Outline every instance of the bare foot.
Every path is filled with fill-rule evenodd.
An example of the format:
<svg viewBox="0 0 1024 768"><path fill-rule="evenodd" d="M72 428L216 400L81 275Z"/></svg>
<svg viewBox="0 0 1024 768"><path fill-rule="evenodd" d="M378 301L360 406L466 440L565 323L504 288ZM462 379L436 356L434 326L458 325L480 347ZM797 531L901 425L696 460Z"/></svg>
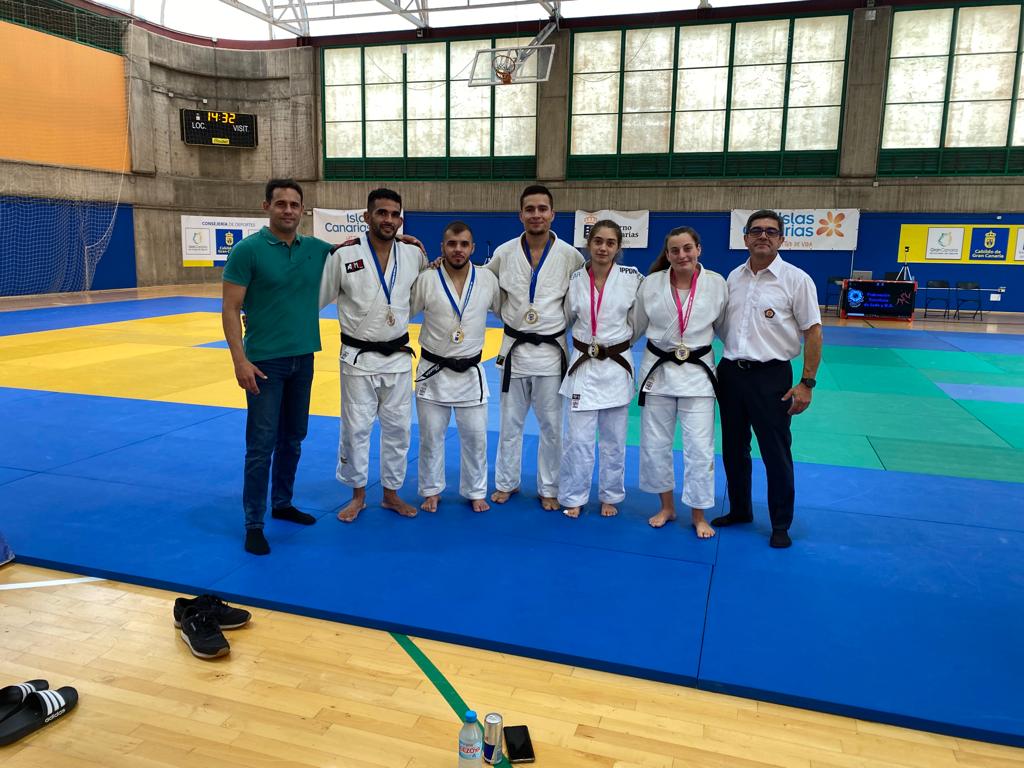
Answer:
<svg viewBox="0 0 1024 768"><path fill-rule="evenodd" d="M337 515L338 519L343 522L348 523L354 522L361 511L366 508L365 500L365 496L355 496L352 500L340 509Z"/></svg>
<svg viewBox="0 0 1024 768"><path fill-rule="evenodd" d="M617 515L618 511L616 507L610 504L606 503L602 503L600 511L601 516L606 517L611 517Z"/></svg>
<svg viewBox="0 0 1024 768"><path fill-rule="evenodd" d="M569 507L563 510L563 515L570 518L575 519L579 517L581 511L581 507Z"/></svg>
<svg viewBox="0 0 1024 768"><path fill-rule="evenodd" d="M543 509L550 511L558 510L560 506L556 497L546 497L540 496L540 502Z"/></svg>
<svg viewBox="0 0 1024 768"><path fill-rule="evenodd" d="M440 498L439 495L425 496L423 503L419 506L422 510L430 512L436 512Z"/></svg>
<svg viewBox="0 0 1024 768"><path fill-rule="evenodd" d="M692 524L695 529L697 537L703 539L714 537L716 533L715 529L706 521L703 511L698 509L692 509Z"/></svg>
<svg viewBox="0 0 1024 768"><path fill-rule="evenodd" d="M477 512L483 512L487 511L491 508L487 503L486 499L472 499L471 502L472 511Z"/></svg>
<svg viewBox="0 0 1024 768"><path fill-rule="evenodd" d="M518 488L511 491L505 491L497 490L491 494L491 501L500 504L507 502L511 496L518 492Z"/></svg>
<svg viewBox="0 0 1024 768"><path fill-rule="evenodd" d="M412 505L405 502L397 496L397 491L385 488L381 504L381 508L393 510L401 516L409 518L415 517L418 513L417 509Z"/></svg>
<svg viewBox="0 0 1024 768"><path fill-rule="evenodd" d="M651 527L656 528L660 528L664 526L669 522L676 520L676 513L672 510L667 510L663 508L656 514L649 518L648 522Z"/></svg>

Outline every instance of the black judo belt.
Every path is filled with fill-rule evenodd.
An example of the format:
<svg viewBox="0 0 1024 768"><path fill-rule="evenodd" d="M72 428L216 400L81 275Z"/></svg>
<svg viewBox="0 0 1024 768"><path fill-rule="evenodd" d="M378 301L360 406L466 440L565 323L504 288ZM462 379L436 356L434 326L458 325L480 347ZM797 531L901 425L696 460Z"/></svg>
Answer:
<svg viewBox="0 0 1024 768"><path fill-rule="evenodd" d="M609 346L600 345L595 342L588 344L573 337L572 342L575 349L584 354L568 369L568 375L572 375L581 365L590 360L598 360L611 359L623 368L631 375L633 374L631 365L622 357L622 353L628 351L632 343L628 340Z"/></svg>
<svg viewBox="0 0 1024 768"><path fill-rule="evenodd" d="M505 324L504 333L514 340L505 357L503 364L502 392L509 392L512 368L511 362L514 352L519 345L525 343L538 345L547 344L555 346L559 351L561 358L560 375L564 378L567 368L567 363L564 349L559 342L565 334L564 328L553 334L539 334L519 331Z"/></svg>
<svg viewBox="0 0 1024 768"><path fill-rule="evenodd" d="M716 376L709 366L701 358L713 349L710 345L692 349L683 348L669 351L662 350L648 340L646 347L657 359L642 383L639 392L638 403L642 408L645 404L646 394L644 387L658 368L667 362L679 365L688 363L697 365L704 369L712 385L716 398L719 396L719 386Z"/></svg>
<svg viewBox="0 0 1024 768"><path fill-rule="evenodd" d="M483 395L482 374L478 364L482 361L482 352L470 357L456 358L444 357L431 352L425 348L421 347L421 357L434 365L415 381L418 383L426 380L437 374L443 369L451 370L457 373L463 373L471 369L475 370L477 374L479 391L479 402L482 402Z"/></svg>
<svg viewBox="0 0 1024 768"><path fill-rule="evenodd" d="M341 341L343 345L360 348L351 362L354 365L359 356L365 352L374 352L385 356L389 356L399 353L406 353L415 356L414 350L408 346L409 340L409 334L405 332L402 336L386 341L373 341L363 340L341 333Z"/></svg>

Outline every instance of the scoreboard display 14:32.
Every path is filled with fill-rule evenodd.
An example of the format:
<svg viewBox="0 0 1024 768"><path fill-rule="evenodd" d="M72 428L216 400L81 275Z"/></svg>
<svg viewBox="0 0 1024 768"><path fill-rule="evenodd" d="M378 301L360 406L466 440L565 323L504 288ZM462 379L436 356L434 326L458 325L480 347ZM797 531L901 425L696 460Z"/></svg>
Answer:
<svg viewBox="0 0 1024 768"><path fill-rule="evenodd" d="M181 109L180 114L182 139L187 145L244 147L249 149L258 145L257 115L251 114L200 109Z"/></svg>

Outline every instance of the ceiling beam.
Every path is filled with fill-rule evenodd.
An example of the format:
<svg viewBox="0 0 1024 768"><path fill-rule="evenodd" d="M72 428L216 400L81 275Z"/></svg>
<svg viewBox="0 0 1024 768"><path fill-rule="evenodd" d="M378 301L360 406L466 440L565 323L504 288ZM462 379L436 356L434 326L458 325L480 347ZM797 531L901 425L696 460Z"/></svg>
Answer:
<svg viewBox="0 0 1024 768"><path fill-rule="evenodd" d="M395 14L410 22L418 29L422 29L427 26L421 17L409 12L401 7L400 5L392 0L376 0L379 4L390 10Z"/></svg>
<svg viewBox="0 0 1024 768"><path fill-rule="evenodd" d="M220 2L262 20L272 26L297 36L304 36L303 30L299 27L293 25L282 20L275 19L272 14L257 9L239 0L220 0Z"/></svg>

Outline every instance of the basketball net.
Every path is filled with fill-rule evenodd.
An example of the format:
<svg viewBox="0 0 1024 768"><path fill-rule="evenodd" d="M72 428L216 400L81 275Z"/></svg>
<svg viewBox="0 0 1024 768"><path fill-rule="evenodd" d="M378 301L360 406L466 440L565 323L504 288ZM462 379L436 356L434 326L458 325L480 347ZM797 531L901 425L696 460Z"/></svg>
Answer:
<svg viewBox="0 0 1024 768"><path fill-rule="evenodd" d="M513 54L500 54L495 56L493 66L495 74L502 84L512 84L512 77L516 67L517 61L517 57Z"/></svg>

